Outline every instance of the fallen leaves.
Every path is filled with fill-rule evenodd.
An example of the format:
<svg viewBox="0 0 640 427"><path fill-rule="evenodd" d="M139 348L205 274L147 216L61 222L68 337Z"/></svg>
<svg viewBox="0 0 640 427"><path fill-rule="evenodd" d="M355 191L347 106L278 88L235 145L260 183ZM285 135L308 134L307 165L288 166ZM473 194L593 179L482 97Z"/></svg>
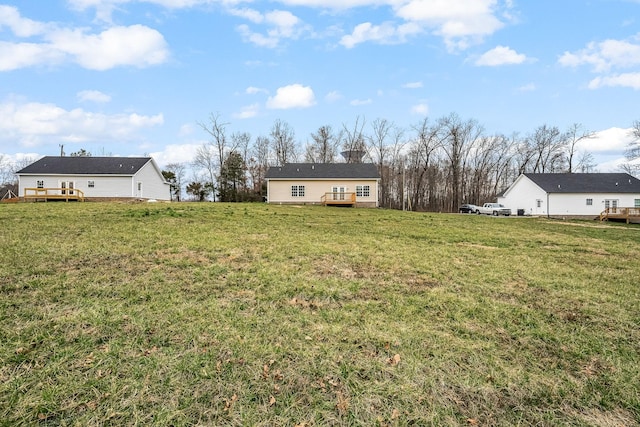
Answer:
<svg viewBox="0 0 640 427"><path fill-rule="evenodd" d="M389 364L391 366L396 366L400 363L401 359L401 357L399 354L395 354L394 356L388 359L387 360L387 364Z"/></svg>

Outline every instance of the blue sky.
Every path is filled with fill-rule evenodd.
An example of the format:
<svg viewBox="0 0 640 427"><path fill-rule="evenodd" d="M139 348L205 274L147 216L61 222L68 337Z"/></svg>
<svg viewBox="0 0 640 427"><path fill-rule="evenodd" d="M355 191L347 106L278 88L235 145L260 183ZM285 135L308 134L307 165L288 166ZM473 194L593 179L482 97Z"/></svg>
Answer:
<svg viewBox="0 0 640 427"><path fill-rule="evenodd" d="M191 160L196 148L208 139L199 125L215 113L227 125L227 133L248 132L254 137L267 136L276 119L288 122L302 146L321 125L339 129L363 118L368 124L381 117L407 129L427 116L432 120L455 113L464 119L475 119L490 133L525 135L544 124L566 130L576 122L599 137L584 141L582 148L594 154L602 172L612 170L622 158L632 121L640 119L640 0L274 0L270 1L214 0L27 0L0 2L0 153L11 159L59 154L62 143L67 154L83 148L96 155L153 155L160 164Z"/></svg>

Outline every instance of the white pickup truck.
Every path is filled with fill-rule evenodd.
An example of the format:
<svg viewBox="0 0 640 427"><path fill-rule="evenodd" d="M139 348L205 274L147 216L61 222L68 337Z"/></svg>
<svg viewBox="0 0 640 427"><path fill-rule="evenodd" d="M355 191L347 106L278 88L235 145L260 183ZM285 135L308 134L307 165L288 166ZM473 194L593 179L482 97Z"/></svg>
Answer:
<svg viewBox="0 0 640 427"><path fill-rule="evenodd" d="M509 216L511 215L511 209L510 209L499 203L486 203L483 205L478 207L477 214L484 214L498 216L500 215Z"/></svg>

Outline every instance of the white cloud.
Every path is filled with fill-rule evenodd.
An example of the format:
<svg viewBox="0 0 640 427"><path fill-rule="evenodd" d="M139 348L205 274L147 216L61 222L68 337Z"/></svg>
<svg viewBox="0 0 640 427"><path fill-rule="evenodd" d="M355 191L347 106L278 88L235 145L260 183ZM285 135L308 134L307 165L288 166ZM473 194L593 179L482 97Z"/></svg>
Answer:
<svg viewBox="0 0 640 427"><path fill-rule="evenodd" d="M261 47L272 48L278 47L283 39L296 39L308 29L301 20L289 11L276 10L263 14L257 11L248 9L234 10L233 14L249 20L255 24L263 24L267 26L266 33L255 32L246 24L238 25L237 30L245 41Z"/></svg>
<svg viewBox="0 0 640 427"><path fill-rule="evenodd" d="M365 22L356 26L351 34L343 36L339 43L349 49L354 47L358 44L371 41L381 44L396 44L405 42L408 37L422 32L421 27L413 23L407 23L396 27L393 23L387 22L380 25L374 25L369 22Z"/></svg>
<svg viewBox="0 0 640 427"><path fill-rule="evenodd" d="M402 86L403 88L412 89L418 89L423 87L423 82L419 81L417 82L410 82L403 85Z"/></svg>
<svg viewBox="0 0 640 427"><path fill-rule="evenodd" d="M103 141L110 140L121 142L135 138L137 130L164 124L164 119L162 114L151 116L141 115L134 113L110 115L92 112L81 109L66 110L53 104L48 104L33 102L16 102L11 101L0 104L0 141L7 143L16 141L23 147L33 147L62 142L79 142L99 140Z"/></svg>
<svg viewBox="0 0 640 427"><path fill-rule="evenodd" d="M559 58L559 63L564 66L571 67L576 67L582 65L587 65L592 67L593 71L598 73L610 71L612 69L635 67L640 65L640 44L624 40L607 40L598 43L594 42L589 43L586 48L574 53L566 52Z"/></svg>
<svg viewBox="0 0 640 427"><path fill-rule="evenodd" d="M105 70L120 66L146 67L163 63L169 58L167 43L159 32L143 25L121 26L114 26L97 33L91 33L85 28L60 28L54 24L36 22L22 17L15 7L0 6L0 28L8 26L17 38L36 37L40 39L27 42L13 41L0 41L0 71L9 71L41 65L48 66L57 65L67 62L75 63L85 68L95 70Z"/></svg>
<svg viewBox="0 0 640 427"><path fill-rule="evenodd" d="M325 100L330 103L336 102L343 98L343 95L338 91L332 91L326 94L325 96Z"/></svg>
<svg viewBox="0 0 640 427"><path fill-rule="evenodd" d="M600 75L590 81L588 85L589 89L598 89L604 87L627 87L640 90L640 42L640 33L629 40L606 40L602 42L591 42L583 49L576 52L566 52L557 60L561 66L569 67L590 66L593 72ZM632 68L630 72L611 74L613 70L624 70Z"/></svg>
<svg viewBox="0 0 640 427"><path fill-rule="evenodd" d="M475 65L480 66L494 66L518 64L525 62L527 58L526 55L517 53L515 50L505 46L498 46L486 52L475 61Z"/></svg>
<svg viewBox="0 0 640 427"><path fill-rule="evenodd" d="M629 128L622 128L614 127L602 131L596 132L594 138L584 139L580 141L580 148L592 153L613 153L615 154L623 152L634 139Z"/></svg>
<svg viewBox="0 0 640 427"><path fill-rule="evenodd" d="M363 99L365 100L358 99L352 100L350 103L350 105L355 106L360 106L369 105L373 103L373 100L369 98L370 99Z"/></svg>
<svg viewBox="0 0 640 427"><path fill-rule="evenodd" d="M259 104L252 104L242 108L240 112L233 114L233 118L241 119L245 119L252 118L258 115L260 111L260 107Z"/></svg>
<svg viewBox="0 0 640 427"><path fill-rule="evenodd" d="M111 96L108 95L96 90L85 90L77 93L77 99L82 102L86 102L107 103L111 101Z"/></svg>
<svg viewBox="0 0 640 427"><path fill-rule="evenodd" d="M411 107L411 114L416 115L426 116L429 112L429 108L427 104L425 103L421 103Z"/></svg>
<svg viewBox="0 0 640 427"><path fill-rule="evenodd" d="M250 95L253 95L261 93L267 93L269 92L265 89L251 86L246 88L245 92Z"/></svg>
<svg viewBox="0 0 640 427"><path fill-rule="evenodd" d="M528 83L518 88L518 91L523 92L531 92L536 90L537 88L535 84L533 83Z"/></svg>
<svg viewBox="0 0 640 427"><path fill-rule="evenodd" d="M634 73L626 73L608 76L598 77L590 81L588 87L591 89L597 89L603 87L628 87L636 90L640 90L640 72L636 72Z"/></svg>
<svg viewBox="0 0 640 427"><path fill-rule="evenodd" d="M163 151L151 152L150 154L162 169L168 164L171 163L179 163L190 164L195 157L197 150L202 147L202 143L188 143L186 144L174 144L166 145Z"/></svg>
<svg viewBox="0 0 640 427"><path fill-rule="evenodd" d="M450 50L466 49L470 44L481 42L484 37L492 34L505 25L496 17L497 0L412 0L399 3L396 11L397 15L407 21L420 23L434 30L434 33L444 38L446 44Z"/></svg>
<svg viewBox="0 0 640 427"><path fill-rule="evenodd" d="M297 84L291 84L277 89L275 96L267 98L267 108L272 109L307 108L316 104L314 92L310 87Z"/></svg>
<svg viewBox="0 0 640 427"><path fill-rule="evenodd" d="M0 5L0 30L4 27L9 27L14 34L19 37L30 37L44 33L47 29L47 25L42 23L25 18L21 16L19 11L16 7L4 5Z"/></svg>
<svg viewBox="0 0 640 427"><path fill-rule="evenodd" d="M164 63L169 57L167 45L162 35L157 31L141 25L135 25L127 27L112 27L98 34L85 34L83 30L78 29L57 31L48 36L52 48L64 53L85 68L95 70L105 70L120 66L132 65L140 68Z"/></svg>

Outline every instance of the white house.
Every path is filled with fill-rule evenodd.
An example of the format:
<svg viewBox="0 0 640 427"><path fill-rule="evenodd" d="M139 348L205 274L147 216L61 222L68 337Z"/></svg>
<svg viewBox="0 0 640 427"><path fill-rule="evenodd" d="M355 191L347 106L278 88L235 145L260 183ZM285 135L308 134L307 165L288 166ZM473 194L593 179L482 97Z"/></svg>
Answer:
<svg viewBox="0 0 640 427"><path fill-rule="evenodd" d="M378 207L378 193L379 175L375 165L368 163L291 163L283 166L269 168L266 175L267 189L267 202L282 204L312 204L335 205L348 205L356 207Z"/></svg>
<svg viewBox="0 0 640 427"><path fill-rule="evenodd" d="M17 172L19 179L19 196L27 198L37 196L41 198L64 198L70 195L76 196L82 194L84 198L93 199L143 199L170 200L170 184L165 181L160 169L151 157L72 157L46 156Z"/></svg>
<svg viewBox="0 0 640 427"><path fill-rule="evenodd" d="M607 208L627 207L632 208L640 208L640 181L627 173L526 173L519 176L516 180L502 195L498 197L498 201L511 209L514 214L519 211L527 215L557 216L597 216Z"/></svg>

